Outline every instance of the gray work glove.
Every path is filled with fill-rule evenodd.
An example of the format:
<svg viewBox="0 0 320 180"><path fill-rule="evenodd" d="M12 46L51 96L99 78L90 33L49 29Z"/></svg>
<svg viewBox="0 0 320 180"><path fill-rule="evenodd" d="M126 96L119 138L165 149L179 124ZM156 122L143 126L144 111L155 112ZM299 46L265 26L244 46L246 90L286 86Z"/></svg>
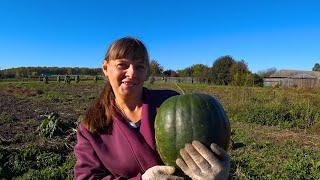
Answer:
<svg viewBox="0 0 320 180"><path fill-rule="evenodd" d="M154 166L150 168L142 175L142 180L183 180L183 178L181 177L176 176L172 175L175 171L175 168L171 166Z"/></svg>
<svg viewBox="0 0 320 180"><path fill-rule="evenodd" d="M226 151L221 148L217 145L213 143L210 145L211 150L210 150L198 141L193 141L192 144L186 144L185 147L180 150L180 154L182 158L177 158L176 163L181 169L184 173L194 180L215 180L220 179L218 180L228 179L229 175L230 165L229 157Z"/></svg>

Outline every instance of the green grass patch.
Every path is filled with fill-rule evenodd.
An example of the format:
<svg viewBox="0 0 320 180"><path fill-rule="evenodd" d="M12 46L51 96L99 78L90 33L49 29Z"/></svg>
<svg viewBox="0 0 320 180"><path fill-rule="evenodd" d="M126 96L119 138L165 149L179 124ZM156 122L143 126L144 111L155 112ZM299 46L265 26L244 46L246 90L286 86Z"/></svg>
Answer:
<svg viewBox="0 0 320 180"><path fill-rule="evenodd" d="M233 123L232 130L233 128L233 134L232 138L235 144L240 144L242 145L230 151L232 163L232 173L235 179L320 179L320 150L315 146L302 146L303 140L304 139L293 141L287 138L281 138L281 134L286 134L286 132L280 129L275 130L280 137L269 137L268 134L274 132L267 128L269 127L238 123Z"/></svg>
<svg viewBox="0 0 320 180"><path fill-rule="evenodd" d="M320 89L295 89L251 87L217 86L202 84L179 84L180 89L173 83L154 82L153 84L145 83L147 87L154 89L172 89L179 92L183 91L187 93L198 92L205 93L215 96L221 103L225 109L231 121L233 145L229 152L232 164L231 174L236 179L320 179L320 114ZM77 84L73 82L66 84L51 81L47 84L35 81L26 82L0 82L0 90L3 96L9 105L14 102L13 110L0 112L0 125L14 129L14 134L11 129L6 136L3 132L0 149L0 179L73 179L73 167L75 163L75 158L72 154L72 146L75 140L74 131L78 117L100 92L103 85L103 80L96 83L92 81L81 81ZM51 113L55 109L62 119L48 118L43 116L46 112ZM36 110L35 117L22 116L30 111L22 111L28 109ZM39 137L40 128L44 133ZM57 130L59 126L65 134ZM28 129L28 133L24 133L24 128ZM35 131L38 126L39 131ZM28 128L33 128L34 132Z"/></svg>
<svg viewBox="0 0 320 180"><path fill-rule="evenodd" d="M62 154L51 152L47 152L40 149L34 146L32 146L21 149L0 148L0 178L4 178L9 179L20 176L28 172L35 172L50 168L54 169L63 165L66 161L66 157ZM68 174L67 171L62 173Z"/></svg>

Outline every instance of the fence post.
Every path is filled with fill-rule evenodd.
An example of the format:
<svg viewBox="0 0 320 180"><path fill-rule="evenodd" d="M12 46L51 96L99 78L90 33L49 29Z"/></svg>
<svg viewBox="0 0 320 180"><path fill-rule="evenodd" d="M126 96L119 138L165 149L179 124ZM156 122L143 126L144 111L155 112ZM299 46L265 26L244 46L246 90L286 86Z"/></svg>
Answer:
<svg viewBox="0 0 320 180"><path fill-rule="evenodd" d="M46 84L48 84L48 77L46 76L43 77L43 82Z"/></svg>

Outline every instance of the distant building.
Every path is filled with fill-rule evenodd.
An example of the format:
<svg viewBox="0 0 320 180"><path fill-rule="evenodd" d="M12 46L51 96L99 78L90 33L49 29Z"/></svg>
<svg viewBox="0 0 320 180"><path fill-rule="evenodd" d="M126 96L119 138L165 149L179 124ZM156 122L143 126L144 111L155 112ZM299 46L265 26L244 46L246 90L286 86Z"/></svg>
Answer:
<svg viewBox="0 0 320 180"><path fill-rule="evenodd" d="M290 70L279 70L267 78L264 78L263 81L264 86L271 86L276 87L274 86L289 87L310 88L317 87L315 86L320 86L320 72L316 71L310 71Z"/></svg>

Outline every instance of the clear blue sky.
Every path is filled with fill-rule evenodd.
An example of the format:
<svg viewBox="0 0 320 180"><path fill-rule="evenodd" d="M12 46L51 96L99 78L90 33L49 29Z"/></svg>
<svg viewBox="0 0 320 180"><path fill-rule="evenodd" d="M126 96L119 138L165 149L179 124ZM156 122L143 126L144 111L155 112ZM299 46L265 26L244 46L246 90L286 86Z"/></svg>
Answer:
<svg viewBox="0 0 320 180"><path fill-rule="evenodd" d="M214 60L223 55L231 55L237 60L245 59L250 70L255 72L269 68L311 70L315 63L320 63L320 1L298 0L196 0L159 0L155 1L149 0L57 0L0 0L0 69L25 66L92 67L100 67L106 49L113 40L125 36L134 36L144 41L149 51L151 59L155 59L166 69L181 69L199 63L211 66Z"/></svg>

